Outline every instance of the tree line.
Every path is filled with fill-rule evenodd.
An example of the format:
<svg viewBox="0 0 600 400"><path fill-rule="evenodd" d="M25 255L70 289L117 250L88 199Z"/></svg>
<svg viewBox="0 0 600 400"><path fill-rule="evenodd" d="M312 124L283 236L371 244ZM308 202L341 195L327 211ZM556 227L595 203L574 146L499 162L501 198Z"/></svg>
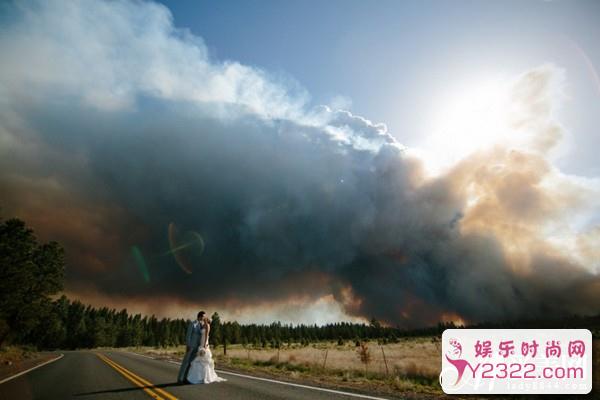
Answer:
<svg viewBox="0 0 600 400"><path fill-rule="evenodd" d="M65 261L63 248L57 242L39 243L32 230L20 219L10 219L5 221L0 220L0 343L27 344L43 349L62 348L68 349L104 347L153 346L168 346L184 344L188 321L181 319L158 318L154 316L132 315L125 309L119 311L107 308L95 308L77 301L71 301L65 295L53 299L63 288ZM349 340L379 339L385 341L396 341L400 336L440 333L447 326L441 326L414 331L404 331L397 328L385 327L373 318L370 324L338 323L321 326L313 325L287 325L279 323L242 325L236 322L222 322L218 313L213 313L211 328L211 341L213 346L232 344L257 347L279 347L283 344L299 343L305 345L318 341L337 340L340 344Z"/></svg>
<svg viewBox="0 0 600 400"><path fill-rule="evenodd" d="M13 343L33 345L41 349L73 349L82 348L147 346L164 347L185 344L185 335L189 321L184 319L173 319L129 314L126 309L120 310L105 308L94 308L77 300L72 301L63 295L58 299L48 302L47 306L39 310L38 321L32 328L13 337ZM211 344L215 347L231 344L240 344L246 347L263 348L267 347L278 348L282 346L295 344L306 345L322 341L336 341L341 345L349 341L360 341L376 339L385 342L393 342L408 334L415 334L415 331L404 331L397 328L385 327L373 319L370 324L347 323L343 322L324 325L282 324L278 322L270 324L240 324L234 321L222 322L218 313L214 312L211 319Z"/></svg>
<svg viewBox="0 0 600 400"><path fill-rule="evenodd" d="M95 308L77 301L71 301L65 296L54 298L63 288L65 262L63 248L57 242L39 243L31 230L20 219L10 219L5 221L0 220L0 346L6 343L33 345L41 349L147 346L168 346L184 344L188 321L181 319L158 318L154 316L132 315L124 309ZM440 335L445 329L457 327L452 323L441 323L431 327L407 330L396 327L384 326L374 319L368 324L342 322L319 326L302 324L292 325L277 322L270 324L240 324L234 321L222 322L217 312L212 315L211 342L213 346L240 344L246 347L267 347L278 348L284 345L298 344L303 345L321 341L336 341L341 345L348 341L354 341L357 346L363 341L376 339L384 343L394 342L403 337ZM472 327L487 328L529 327L534 328L589 328L596 338L599 334L600 316L586 317L575 316L556 320L537 320L509 321L491 324L480 324Z"/></svg>

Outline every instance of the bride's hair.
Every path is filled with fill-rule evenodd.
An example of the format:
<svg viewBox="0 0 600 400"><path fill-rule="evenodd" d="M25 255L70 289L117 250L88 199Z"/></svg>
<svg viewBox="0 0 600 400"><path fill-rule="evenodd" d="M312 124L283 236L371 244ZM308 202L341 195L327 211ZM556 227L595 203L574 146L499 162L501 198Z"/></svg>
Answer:
<svg viewBox="0 0 600 400"><path fill-rule="evenodd" d="M197 318L199 319L203 319L205 314L205 312L204 311L200 311L199 313L198 311Z"/></svg>

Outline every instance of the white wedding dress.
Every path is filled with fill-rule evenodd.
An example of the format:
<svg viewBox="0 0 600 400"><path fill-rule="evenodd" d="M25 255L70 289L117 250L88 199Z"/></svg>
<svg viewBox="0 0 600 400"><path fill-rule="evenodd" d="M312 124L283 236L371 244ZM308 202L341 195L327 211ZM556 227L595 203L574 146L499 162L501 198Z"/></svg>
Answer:
<svg viewBox="0 0 600 400"><path fill-rule="evenodd" d="M207 384L209 383L226 381L226 379L220 377L215 373L214 362L209 345L207 348L200 348L196 357L191 363L188 374L187 379L190 383L197 384ZM200 343L205 343L206 329L203 329Z"/></svg>

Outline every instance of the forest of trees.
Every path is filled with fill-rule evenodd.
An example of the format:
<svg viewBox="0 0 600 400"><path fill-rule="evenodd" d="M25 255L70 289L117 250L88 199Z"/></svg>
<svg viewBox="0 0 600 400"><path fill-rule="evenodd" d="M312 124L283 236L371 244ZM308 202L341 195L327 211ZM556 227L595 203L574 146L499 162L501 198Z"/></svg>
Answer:
<svg viewBox="0 0 600 400"><path fill-rule="evenodd" d="M20 338L22 343L35 345L39 348L59 348L72 349L76 348L144 346L168 346L185 344L185 334L189 321L182 319L158 319L154 316L131 315L124 309L120 311L106 308L93 308L78 301L70 301L63 296L51 303L46 313L41 316L39 325L27 335ZM407 330L391 327L384 327L375 320L368 324L347 323L343 322L321 326L313 325L288 325L277 322L267 325L250 324L244 325L233 322L222 322L218 313L213 313L211 327L211 345L217 347L226 344L239 344L253 348L276 348L292 344L307 345L323 341L333 341L342 344L349 342L357 344L365 340L378 340L383 343L394 343L402 337L440 335L446 328L456 328L453 323L441 324L428 328ZM587 327L596 332L592 327L600 324L600 317L589 317L583 318L573 317L568 319L554 320L536 320L494 324L483 324L476 326L482 328L560 328Z"/></svg>
<svg viewBox="0 0 600 400"><path fill-rule="evenodd" d="M70 301L67 297L63 296L50 302L39 317L39 323L34 327L23 334L14 336L14 343L34 345L41 349L63 348L68 349L102 347L157 346L161 347L184 344L188 321L181 319L158 319L154 316L131 315L124 309L120 311L106 308L93 308L78 301ZM226 344L240 344L253 347L278 347L293 343L298 343L304 345L325 340L342 342L369 339L378 339L385 342L395 341L402 336L429 333L438 333L447 327L442 325L425 331L404 331L396 328L384 327L374 320L369 324L338 323L321 326L313 325L283 325L279 322L268 325L242 325L235 322L222 322L217 312L212 316L211 331L211 343L216 347Z"/></svg>
<svg viewBox="0 0 600 400"><path fill-rule="evenodd" d="M17 219L0 221L0 346L7 343L32 345L41 349L146 346L167 346L184 344L188 321L181 319L158 319L154 316L130 315L126 309L120 310L87 306L79 301L70 301L66 296L56 297L63 287L65 263L63 249L55 242L40 244L25 223ZM212 316L211 333L212 345L240 344L253 347L278 347L294 343L304 345L320 341L337 341L340 345L347 341L358 343L366 339L376 339L383 342L396 342L400 337L438 335L446 329L456 327L451 322L427 328L407 330L383 326L375 318L368 324L338 323L321 326L313 325L283 325L278 322L267 325L242 325L235 322L222 322L217 312ZM477 325L482 328L589 328L597 338L600 325L600 316L590 317L574 317L564 319L518 321Z"/></svg>
<svg viewBox="0 0 600 400"><path fill-rule="evenodd" d="M127 311L87 306L79 301L71 301L66 297L54 298L63 288L65 264L63 249L56 241L40 245L31 229L18 219L10 219L5 221L0 220L0 346L7 343L32 345L42 349L64 348L69 349L106 346L115 347L138 346L166 346L184 344L188 321L181 319L158 319L154 316L130 315ZM342 342L350 340L379 339L383 341L396 341L400 336L439 333L448 326L443 325L416 331L404 331L397 328L385 327L375 320L368 324L339 323L322 326L310 325L283 325L279 322L268 325L241 325L236 322L222 322L217 312L212 315L211 338L213 346L228 344L239 344L256 347L278 347L285 344L296 343L307 345L312 342L328 340Z"/></svg>

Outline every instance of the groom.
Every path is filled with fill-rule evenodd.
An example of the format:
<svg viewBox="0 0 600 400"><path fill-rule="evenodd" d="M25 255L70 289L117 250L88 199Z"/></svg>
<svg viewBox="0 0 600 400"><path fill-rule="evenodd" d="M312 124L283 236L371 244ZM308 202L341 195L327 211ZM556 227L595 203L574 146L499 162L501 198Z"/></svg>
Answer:
<svg viewBox="0 0 600 400"><path fill-rule="evenodd" d="M197 315L197 320L191 321L188 327L186 335L186 352L181 364L178 376L178 383L188 383L187 376L191 361L196 357L200 344L202 333L202 323L205 313L204 311L200 311Z"/></svg>

